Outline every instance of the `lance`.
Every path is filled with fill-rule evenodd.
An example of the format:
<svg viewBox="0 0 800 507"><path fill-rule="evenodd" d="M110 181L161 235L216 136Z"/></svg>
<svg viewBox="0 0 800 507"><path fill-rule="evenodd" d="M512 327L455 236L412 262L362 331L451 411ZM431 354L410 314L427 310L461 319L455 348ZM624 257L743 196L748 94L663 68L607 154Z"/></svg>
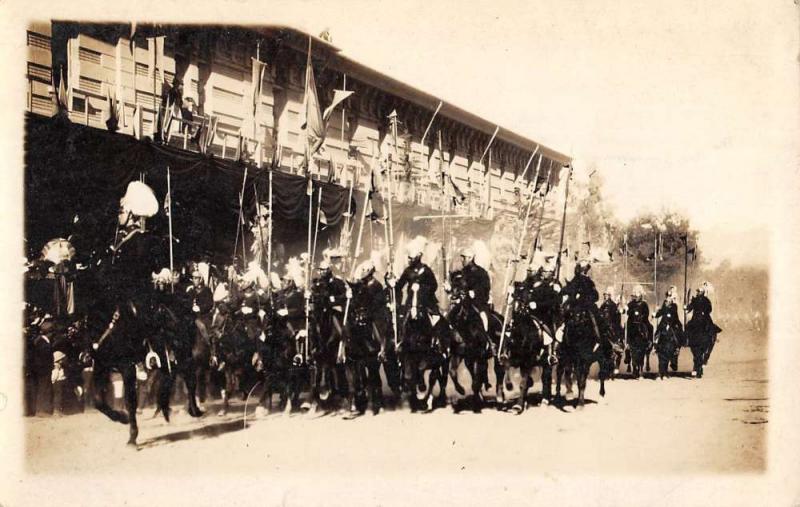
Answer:
<svg viewBox="0 0 800 507"><path fill-rule="evenodd" d="M367 216L367 205L370 199L372 177L374 169L375 156L372 162L373 162L370 166L369 172L370 186L365 193L361 216L355 249L353 256L353 263L351 267L351 271L350 278L352 279L355 275L356 263L360 254L364 226Z"/></svg>
<svg viewBox="0 0 800 507"><path fill-rule="evenodd" d="M534 180L534 187L529 197L526 211L518 245L516 251L515 259L509 261L509 263L514 263L514 266L510 281L508 280L509 266L507 263L506 269L506 273L503 286L505 288L509 287L516 277L516 274L521 257L528 222L535 192L535 183L538 179L541 165L541 156L537 165L536 174ZM508 301L508 296L504 295L504 302L503 319L501 329L501 336L499 346L497 352L498 357L501 356L505 339L506 329L509 322L509 311L511 306ZM538 151L538 145L534 154ZM531 161L534 158L532 154Z"/></svg>
<svg viewBox="0 0 800 507"><path fill-rule="evenodd" d="M475 218L469 214L451 214L449 215L419 215L412 218L412 221L429 220L438 220L443 218L445 219L468 218Z"/></svg>
<svg viewBox="0 0 800 507"><path fill-rule="evenodd" d="M688 276L688 233L682 237L684 245L684 277L683 292L685 296L683 302L683 317L684 333L685 331L686 322L687 316L687 312L686 308L688 303L688 294L687 290Z"/></svg>
<svg viewBox="0 0 800 507"><path fill-rule="evenodd" d="M233 261L235 265L236 250L238 249L239 233L240 235L243 218L243 200L248 170L248 166L245 165L243 176L242 189L239 195L239 203L240 207L239 210L235 242L233 253ZM243 264L246 260L243 257ZM243 243L245 238L242 238Z"/></svg>
<svg viewBox="0 0 800 507"><path fill-rule="evenodd" d="M174 293L174 279L172 275L174 272L173 238L172 214L171 209L172 209L171 180L171 175L169 165L167 168L167 194L169 199L167 212L168 214L169 244L170 268L171 278L170 276L171 292Z"/></svg>
<svg viewBox="0 0 800 507"><path fill-rule="evenodd" d="M305 329L306 333L305 340L305 344L303 352L303 359L304 363L308 361L308 348L310 329L310 305L311 273L312 232L313 200L313 182L311 178L310 163L310 159L307 173L308 179L307 189L308 201L308 230L306 271L305 275L306 281L305 294ZM306 153L309 153L308 145L306 142Z"/></svg>
<svg viewBox="0 0 800 507"><path fill-rule="evenodd" d="M270 167L268 178L269 184L268 192L269 206L268 226L267 249L267 275L270 276L272 269L272 252L273 218L273 176L274 168ZM270 292L270 300L272 296L272 289Z"/></svg>
<svg viewBox="0 0 800 507"><path fill-rule="evenodd" d="M541 197L541 201L538 220L537 227L533 242L531 243L531 247L526 258L531 259L539 243L542 224L543 224L547 200L547 197L550 191L550 178L552 170L552 162L549 161L544 194Z"/></svg>
<svg viewBox="0 0 800 507"><path fill-rule="evenodd" d="M448 276L446 246L446 226L445 211L447 194L446 193L446 178L448 177L444 169L444 156L442 144L441 130L437 131L439 153L440 155L440 169L442 180L442 194L441 209L442 231L442 244L441 248L442 260L442 280L447 281L449 277Z"/></svg>
<svg viewBox="0 0 800 507"><path fill-rule="evenodd" d="M387 233L388 259L389 265L389 273L392 273L394 262L393 221L392 216L392 202L393 165L398 156L397 143L397 114L394 110L389 118L391 122L394 147L394 156L392 162L389 166L388 194L386 202L388 206L388 213L386 225ZM398 338L396 296L395 291L391 289L390 296L392 322L395 344L397 344Z"/></svg>
<svg viewBox="0 0 800 507"><path fill-rule="evenodd" d="M316 249L318 241L319 225L320 223L321 209L322 193L323 189L320 185L318 195L318 206L315 223L315 227L311 258L311 265L313 266L315 262Z"/></svg>
<svg viewBox="0 0 800 507"><path fill-rule="evenodd" d="M558 281L560 275L561 261L566 221L566 215L569 191L569 185L573 170L572 164L570 165L565 189L565 194L561 228L559 246L559 250L557 255L555 279Z"/></svg>
<svg viewBox="0 0 800 507"><path fill-rule="evenodd" d="M256 219L258 227L260 240L260 259L262 264L263 262L265 250L265 236L263 228L261 221L261 216L260 209L261 205L259 200L257 187L257 183L255 180L253 187L255 200L256 204ZM267 270L269 273L269 263L267 266Z"/></svg>

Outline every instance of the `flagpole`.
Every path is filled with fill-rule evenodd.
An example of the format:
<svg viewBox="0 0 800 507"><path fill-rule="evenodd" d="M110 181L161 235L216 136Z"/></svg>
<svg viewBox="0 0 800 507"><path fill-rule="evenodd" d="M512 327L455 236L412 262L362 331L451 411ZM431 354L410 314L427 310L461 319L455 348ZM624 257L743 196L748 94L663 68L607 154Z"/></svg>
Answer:
<svg viewBox="0 0 800 507"><path fill-rule="evenodd" d="M572 165L570 165L565 189L565 194L561 228L559 247L559 251L557 255L556 270L556 280L558 281L560 276L561 260L566 220L566 215L568 200L569 190L569 186L573 169Z"/></svg>
<svg viewBox="0 0 800 507"><path fill-rule="evenodd" d="M171 205L172 198L171 193L171 175L169 166L167 166L167 180L168 210L167 209L168 217L169 241L170 271L171 275L170 277L171 292L174 293L174 277L173 279L174 267L173 242L173 231Z"/></svg>
<svg viewBox="0 0 800 507"><path fill-rule="evenodd" d="M686 327L687 312L686 307L688 303L688 286L687 288L688 280L688 230L687 233L683 238L684 246L684 277L683 292L684 296L682 304L684 309L683 312L683 318L684 332Z"/></svg>
<svg viewBox="0 0 800 507"><path fill-rule="evenodd" d="M533 256L535 251L538 246L541 232L548 195L550 190L550 186L552 167L552 161L549 161L544 194L541 197L541 204L538 223L537 224L537 228L534 240L531 245L530 253L527 258L531 259ZM534 190L537 188L534 185Z"/></svg>
<svg viewBox="0 0 800 507"><path fill-rule="evenodd" d="M537 181L541 166L542 157L540 157L537 165L536 174L534 180L534 187L528 200L528 203L518 245L516 251L516 255L514 259L509 262L514 262L514 268L510 280L508 276L510 265L507 263L503 287L505 289L511 285L516 277L516 274L521 257L528 221L534 198L535 193L535 182ZM509 316L508 312L510 308L508 296L504 293L503 321L502 321L500 342L497 352L498 357L502 356L502 352ZM537 150L538 146L531 158L531 162Z"/></svg>
<svg viewBox="0 0 800 507"><path fill-rule="evenodd" d="M269 178L268 198L269 202L268 229L267 248L267 274L271 282L272 262L273 216L273 173L274 169L270 167L268 178ZM272 289L270 292L270 300L272 293Z"/></svg>
<svg viewBox="0 0 800 507"><path fill-rule="evenodd" d="M233 261L235 265L236 250L238 249L238 242L243 220L243 200L246 184L246 180L249 166L245 165L243 177L242 188L239 198L239 202L240 206L237 225L236 235L234 248L233 255ZM246 260L243 257L243 264ZM243 243L245 238L242 238ZM244 270L244 263L243 268Z"/></svg>
<svg viewBox="0 0 800 507"><path fill-rule="evenodd" d="M321 211L321 205L323 188L320 184L318 195L318 206L315 223L314 227L315 227L311 259L311 265L313 266L315 262L316 251L318 236L320 219Z"/></svg>
<svg viewBox="0 0 800 507"><path fill-rule="evenodd" d="M388 196L387 197L388 206L387 229L388 232L387 237L388 257L390 273L392 273L394 262L394 253L392 199L393 167L398 157L397 140L397 114L394 110L390 116L394 148L394 156L389 166ZM398 343L398 334L397 315L396 296L395 291L391 289L390 294L391 314L395 345Z"/></svg>

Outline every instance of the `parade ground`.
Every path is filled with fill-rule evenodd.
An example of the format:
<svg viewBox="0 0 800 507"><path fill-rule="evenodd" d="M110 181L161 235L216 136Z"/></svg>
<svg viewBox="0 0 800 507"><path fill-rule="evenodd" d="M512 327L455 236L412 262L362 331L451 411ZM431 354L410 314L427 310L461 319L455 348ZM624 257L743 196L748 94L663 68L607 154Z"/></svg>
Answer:
<svg viewBox="0 0 800 507"><path fill-rule="evenodd" d="M199 419L190 418L183 409L167 424L162 417L152 419L152 408L140 416L139 450L126 448L127 426L113 423L92 408L78 415L26 419L27 470L34 474L159 474L166 470L173 476L261 473L276 477L304 474L347 475L357 471L390 476L413 474L420 475L489 471L501 473L562 474L571 473L652 475L758 473L766 468L769 409L766 336L734 332L722 334L703 379L692 379L687 373L691 368L691 351L682 348L679 375L666 380L621 378L608 383L606 398L598 396L599 382L589 380L586 407L576 411L570 404L532 407L520 416L487 408L479 416L467 410L455 415L449 406L424 415L404 408L348 420L341 414L271 414L257 419L250 403L246 430L243 423L244 404L238 400L226 417L219 417L214 403L206 403L206 415ZM538 379L532 392L541 392Z"/></svg>

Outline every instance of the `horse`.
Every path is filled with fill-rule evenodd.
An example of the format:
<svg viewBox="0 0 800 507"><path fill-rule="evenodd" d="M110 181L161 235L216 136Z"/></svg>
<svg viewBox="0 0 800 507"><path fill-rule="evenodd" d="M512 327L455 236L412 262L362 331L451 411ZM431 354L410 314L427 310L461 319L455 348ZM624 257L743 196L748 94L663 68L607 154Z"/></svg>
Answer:
<svg viewBox="0 0 800 507"><path fill-rule="evenodd" d="M644 321L633 321L629 320L626 325L627 342L631 357L630 364L632 368L632 374L634 378L639 378L645 366L645 359L649 356L649 352L652 348L652 340L650 335L649 328Z"/></svg>
<svg viewBox="0 0 800 507"><path fill-rule="evenodd" d="M498 321L492 315L489 332L485 331L479 312L469 299L463 277L454 272L451 276L452 289L450 296L451 307L447 319L453 332L453 338L450 349L449 374L458 393L464 396L465 392L458 380L457 373L458 366L462 361L471 378L472 398L472 408L474 412L481 412L481 390L484 384L488 382L488 360L492 355L496 346L490 337L495 334L499 335L500 330L498 325L491 325ZM497 387L501 388L501 377L497 378Z"/></svg>
<svg viewBox="0 0 800 507"><path fill-rule="evenodd" d="M401 330L402 339L397 348L397 353L400 359L405 390L409 393L409 400L411 411L416 412L422 409L427 412L432 411L434 406L433 391L435 384L439 385L439 402L446 404L446 390L449 360L448 353L452 339L452 332L445 318L438 314L432 314L425 310L409 307L403 312ZM424 371L431 371L426 384ZM410 394L414 391L415 395Z"/></svg>
<svg viewBox="0 0 800 507"><path fill-rule="evenodd" d="M519 398L512 408L517 415L523 413L526 408L528 390L532 386L531 375L534 367L542 367L542 402L547 403L551 396L551 370L552 366L548 351L547 331L544 324L534 316L528 301L522 301L521 304L515 305L511 315L510 329L508 333L507 352L499 351L506 370L510 367L518 368L520 373L520 394Z"/></svg>
<svg viewBox="0 0 800 507"><path fill-rule="evenodd" d="M585 402L585 389L591 364L597 361L600 365L600 395L605 397L605 379L609 377L612 360L606 351L611 347L604 347L604 342L608 341L608 331L600 325L602 321L594 316L591 309L577 306L567 311L564 327L563 341L558 348L557 355L558 359L556 393L556 397L560 397L560 386L562 374L566 373L571 371L576 377L578 388L577 406L583 406Z"/></svg>
<svg viewBox="0 0 800 507"><path fill-rule="evenodd" d="M664 321L655 334L654 345L658 358L658 374L661 379L668 376L668 370L670 363L674 362L673 369L677 369L677 357L676 353L680 347L680 340L677 329L673 326L671 326Z"/></svg>
<svg viewBox="0 0 800 507"><path fill-rule="evenodd" d="M380 363L379 352L381 348L381 335L378 324L369 313L368 307L353 308L344 339L341 343L337 361L345 363L348 388L348 396L351 414L363 413L368 397L371 402L373 413L377 414L383 406L382 383L380 376Z"/></svg>
<svg viewBox="0 0 800 507"><path fill-rule="evenodd" d="M238 391L244 400L247 395L250 387L256 382L255 375L256 341L261 331L256 322L240 310L224 315L225 322L216 334L216 339L212 341L212 363L215 367L214 374L220 389L223 405L217 415L222 416L228 414L230 395Z"/></svg>
<svg viewBox="0 0 800 507"><path fill-rule="evenodd" d="M693 318L688 322L686 331L688 338L688 344L691 350L693 357L693 373L698 378L702 378L703 374L703 369L708 360L711 351L716 340L717 328L713 323Z"/></svg>

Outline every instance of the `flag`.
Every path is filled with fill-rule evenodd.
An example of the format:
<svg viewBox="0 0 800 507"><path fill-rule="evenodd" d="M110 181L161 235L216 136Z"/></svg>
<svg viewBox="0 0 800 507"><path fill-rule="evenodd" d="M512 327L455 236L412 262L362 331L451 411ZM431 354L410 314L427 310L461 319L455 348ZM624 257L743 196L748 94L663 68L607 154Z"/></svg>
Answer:
<svg viewBox="0 0 800 507"><path fill-rule="evenodd" d="M453 205L463 203L466 199L466 197L462 190L457 186L452 177L449 173L446 177L446 186L445 193L451 197Z"/></svg>
<svg viewBox="0 0 800 507"><path fill-rule="evenodd" d="M171 214L171 194L172 193L168 192L167 193L164 200L163 207L166 216L170 216Z"/></svg>
<svg viewBox="0 0 800 507"><path fill-rule="evenodd" d="M201 153L207 154L213 142L217 128L218 118L214 116L210 116L207 123L206 123L204 118L203 124L198 132L198 142Z"/></svg>
<svg viewBox="0 0 800 507"><path fill-rule="evenodd" d="M68 114L68 101L66 87L63 74L63 66L59 70L59 82L57 87L55 83L55 75L53 75L53 88L54 92L53 99L57 114Z"/></svg>
<svg viewBox="0 0 800 507"><path fill-rule="evenodd" d="M331 104L327 107L323 113L322 118L327 128L327 123L335 108L338 105L351 96L355 92L344 90L334 90L334 96Z"/></svg>
<svg viewBox="0 0 800 507"><path fill-rule="evenodd" d="M118 103L115 96L112 98L110 91L110 87L108 87L107 92L106 110L104 112L105 117L106 115L105 123L109 131L114 132L118 131L119 121Z"/></svg>
<svg viewBox="0 0 800 507"><path fill-rule="evenodd" d="M694 247L692 248L687 250L687 256L691 256L691 260L693 263L696 257L696 247Z"/></svg>
<svg viewBox="0 0 800 507"><path fill-rule="evenodd" d="M367 217L373 221L379 221L383 219L382 212L384 208L384 202L380 190L380 183L377 171L371 171L370 185L368 199Z"/></svg>
<svg viewBox="0 0 800 507"><path fill-rule="evenodd" d="M142 130L141 113L141 105L137 104L134 111L133 118L133 134L135 138L140 140L143 136Z"/></svg>
<svg viewBox="0 0 800 507"><path fill-rule="evenodd" d="M263 79L266 67L266 63L251 57L252 63L252 73L251 77L252 81L252 113L254 118L256 117L259 104L260 104L261 98Z"/></svg>
<svg viewBox="0 0 800 507"><path fill-rule="evenodd" d="M163 143L169 143L170 131L174 113L173 110L173 104L171 98L171 94L167 93L165 97L164 105L161 116L161 122L159 126L161 137Z"/></svg>

